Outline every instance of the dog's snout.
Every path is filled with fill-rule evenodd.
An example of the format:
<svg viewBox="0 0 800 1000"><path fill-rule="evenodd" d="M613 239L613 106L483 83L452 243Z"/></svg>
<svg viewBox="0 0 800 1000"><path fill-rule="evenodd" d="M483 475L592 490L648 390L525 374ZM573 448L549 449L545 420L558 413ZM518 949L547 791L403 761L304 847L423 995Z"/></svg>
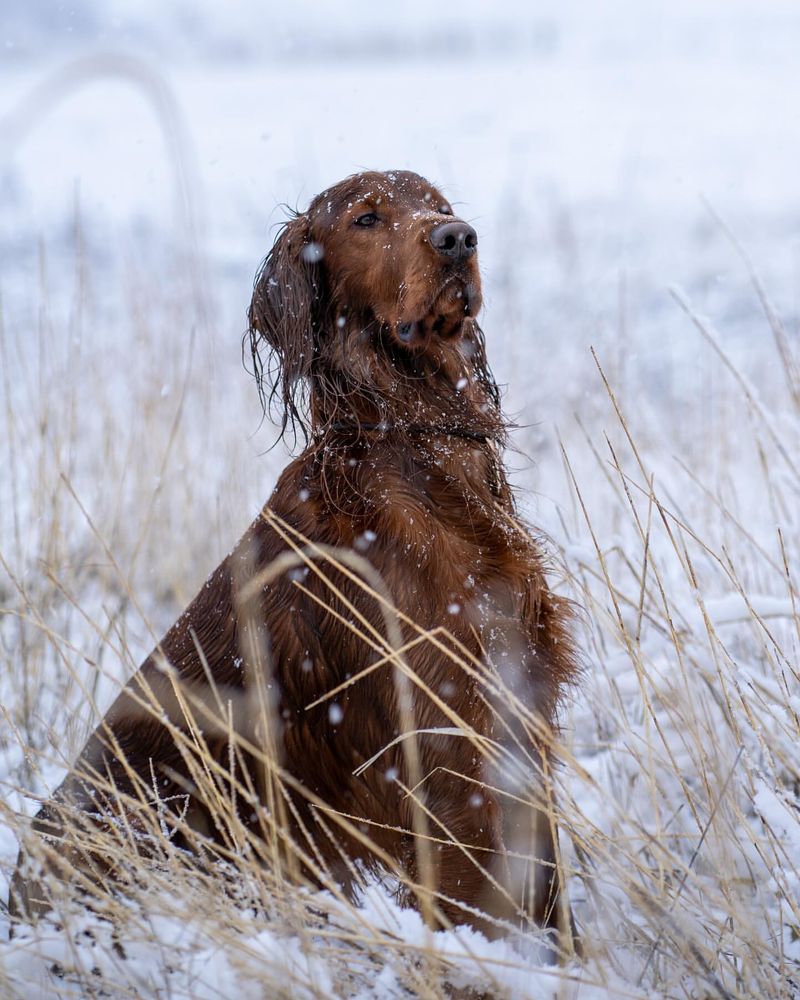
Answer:
<svg viewBox="0 0 800 1000"><path fill-rule="evenodd" d="M436 226L430 233L430 242L437 251L443 255L456 260L469 257L474 253L477 247L477 235L473 227L463 221L453 221Z"/></svg>

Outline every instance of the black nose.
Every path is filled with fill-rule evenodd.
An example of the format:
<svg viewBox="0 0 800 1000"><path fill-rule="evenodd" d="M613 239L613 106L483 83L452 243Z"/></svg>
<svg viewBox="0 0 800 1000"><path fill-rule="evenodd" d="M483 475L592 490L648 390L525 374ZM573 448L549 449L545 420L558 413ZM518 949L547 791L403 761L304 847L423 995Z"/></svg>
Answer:
<svg viewBox="0 0 800 1000"><path fill-rule="evenodd" d="M477 247L477 234L471 226L464 222L455 221L442 224L434 228L430 234L430 240L434 248L440 253L455 260L469 257L474 253Z"/></svg>

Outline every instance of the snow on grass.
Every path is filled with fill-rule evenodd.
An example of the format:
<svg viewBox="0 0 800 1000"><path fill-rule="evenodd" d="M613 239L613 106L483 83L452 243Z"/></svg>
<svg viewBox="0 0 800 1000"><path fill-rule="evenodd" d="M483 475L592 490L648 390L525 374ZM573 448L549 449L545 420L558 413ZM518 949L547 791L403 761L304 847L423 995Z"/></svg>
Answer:
<svg viewBox="0 0 800 1000"><path fill-rule="evenodd" d="M586 676L565 707L559 807L563 853L584 954L561 967L545 965L534 933L491 944L469 930L431 934L414 911L399 909L388 886L368 885L359 906L290 889L242 857L234 877L197 871L178 854L153 873L130 858L130 892L95 900L95 915L65 889L56 917L7 941L7 919L0 913L0 991L10 996L405 996L472 987L510 996L783 997L797 995L800 958L800 675L799 525L800 359L797 346L798 202L794 177L800 141L785 90L793 60L796 17L788 5L776 29L744 2L731 9L679 4L656 33L633 16L618 30L566 4L547 13L556 27L548 52L526 43L501 59L487 42L481 67L456 52L435 66L397 53L366 70L318 41L332 25L321 20L310 37L318 57L172 66L133 65L127 78L109 77L107 63L84 63L80 83L22 123L10 158L0 163L0 399L0 610L0 890L4 892L34 799L55 787L104 707L263 503L288 453L258 421L256 392L240 366L239 345L252 275L269 244L278 201L299 202L358 166L409 166L443 183L478 228L487 289L486 342L518 427L508 457L527 517L547 531L558 585L576 601ZM174 94L185 140L185 169L177 170L151 96ZM4 67L0 116L17 107L45 66ZM222 38L218 17L203 6L206 40ZM456 95L444 118L429 93ZM523 15L504 6L497 25ZM347 54L371 36L345 38Z"/></svg>

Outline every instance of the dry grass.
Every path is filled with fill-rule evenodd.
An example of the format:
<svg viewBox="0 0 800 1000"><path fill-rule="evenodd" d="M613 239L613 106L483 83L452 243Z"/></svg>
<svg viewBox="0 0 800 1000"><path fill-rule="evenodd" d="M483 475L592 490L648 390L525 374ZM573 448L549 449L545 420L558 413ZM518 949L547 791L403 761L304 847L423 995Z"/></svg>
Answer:
<svg viewBox="0 0 800 1000"><path fill-rule="evenodd" d="M796 352L759 283L754 284L775 342L776 377L766 404L680 292L676 301L717 354L725 437L697 443L718 458L713 481L663 456L673 422L698 418L620 396L598 357L593 411L562 440L561 461L567 485L555 535L565 586L584 610L580 627L587 668L583 691L568 708L555 814L585 955L558 967L538 963L537 936L530 928L492 945L468 931L429 933L417 914L394 905L391 872L383 886L366 883L360 908L345 901L310 844L289 842L281 829L289 778L272 751L267 697L258 727L233 741L262 761L262 788L228 787L200 738L177 737L224 834L225 860L202 867L173 846L148 788L126 806L141 822L95 832L97 850L113 861L123 893L75 874L73 882L51 882L54 918L0 946L0 990L4 995L101 996L445 996L448 989L474 987L504 995L792 997L800 949L798 792L800 599L796 577L800 386ZM131 264L123 328L111 332L78 238L74 293L66 310L50 296L43 260L36 323L5 317L2 338L4 436L0 597L0 699L5 723L0 736L5 783L0 827L28 842L21 789L46 797L109 701L262 502L282 454L255 460L256 444L241 441L256 399L230 361L237 345L217 346L187 309L192 287L178 260L168 290ZM304 563L318 573L333 561L384 599L386 630L375 634L348 608L352 628L386 660L400 686L420 683L406 667L390 596L358 556L315 550L282 525L289 555L271 573ZM536 719L483 664L462 661L526 728L534 737ZM233 710L224 693L211 706L180 690L190 714L231 731ZM263 836L255 839L239 822L232 802L245 798L260 812ZM417 833L425 843L447 835L419 798ZM329 889L323 894L293 882L301 859ZM16 852L8 833L2 841L6 877ZM424 881L413 889L426 907L437 905ZM355 819L333 815L319 804L330 830ZM478 751L496 758L496 748L475 742ZM403 741L414 768L414 737ZM148 860L136 849L145 837Z"/></svg>

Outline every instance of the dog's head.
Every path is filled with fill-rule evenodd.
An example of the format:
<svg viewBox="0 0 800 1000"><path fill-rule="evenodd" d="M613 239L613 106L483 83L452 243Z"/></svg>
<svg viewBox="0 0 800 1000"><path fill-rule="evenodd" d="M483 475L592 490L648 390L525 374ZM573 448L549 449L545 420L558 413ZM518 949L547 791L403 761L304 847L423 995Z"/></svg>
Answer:
<svg viewBox="0 0 800 1000"><path fill-rule="evenodd" d="M301 416L297 407L297 384L349 370L358 385L374 378L374 361L378 355L391 356L401 369L441 350L441 345L481 336L472 320L481 307L481 285L477 259L477 235L471 225L455 217L448 200L433 185L412 171L366 172L345 179L314 198L308 208L285 225L258 274L249 313L249 337L257 374L261 374L259 348L266 342L276 362L271 390L285 404L284 424Z"/></svg>

